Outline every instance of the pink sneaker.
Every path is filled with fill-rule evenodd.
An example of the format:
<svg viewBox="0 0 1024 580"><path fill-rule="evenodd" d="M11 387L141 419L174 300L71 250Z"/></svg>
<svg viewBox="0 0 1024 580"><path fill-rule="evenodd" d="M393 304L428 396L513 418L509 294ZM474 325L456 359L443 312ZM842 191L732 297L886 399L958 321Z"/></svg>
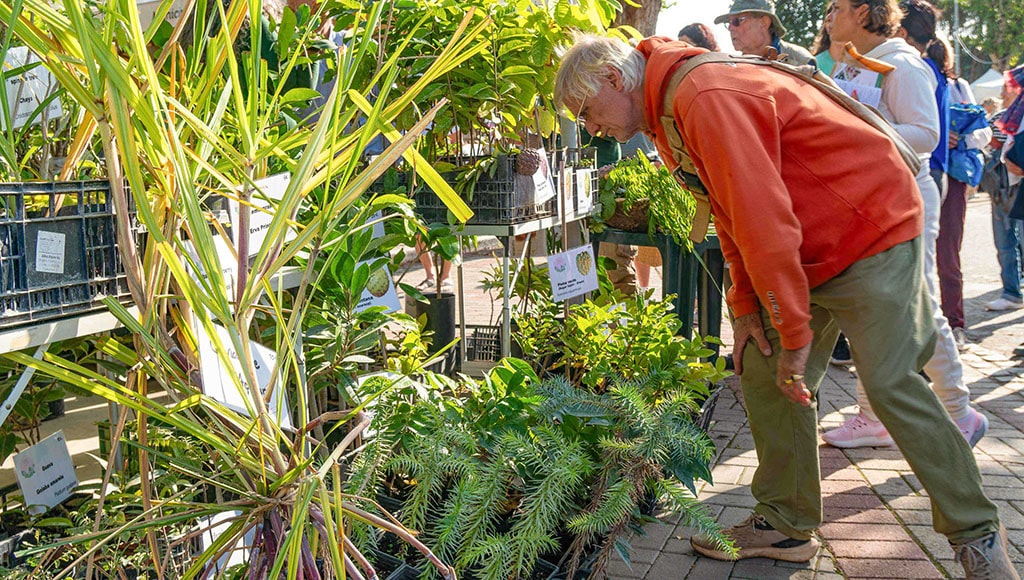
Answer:
<svg viewBox="0 0 1024 580"><path fill-rule="evenodd" d="M862 414L858 414L839 427L823 433L822 438L831 446L841 448L851 448L889 446L894 443L883 424L879 421L874 421L867 418Z"/></svg>
<svg viewBox="0 0 1024 580"><path fill-rule="evenodd" d="M989 421L983 414L970 407L968 416L956 423L961 432L969 443L973 448L977 443L985 434L989 425Z"/></svg>

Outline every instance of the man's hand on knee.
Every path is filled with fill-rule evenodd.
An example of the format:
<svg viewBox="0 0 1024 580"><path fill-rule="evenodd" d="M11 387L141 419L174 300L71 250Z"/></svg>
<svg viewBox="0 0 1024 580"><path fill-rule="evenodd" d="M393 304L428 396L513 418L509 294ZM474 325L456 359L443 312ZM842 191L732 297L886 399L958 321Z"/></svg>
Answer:
<svg viewBox="0 0 1024 580"><path fill-rule="evenodd" d="M753 339L763 355L768 358L772 353L772 347L765 334L760 315L758 312L737 317L733 322L734 338L733 358L736 374L741 375L743 371L743 352L749 340Z"/></svg>
<svg viewBox="0 0 1024 580"><path fill-rule="evenodd" d="M776 381L778 386L785 396L796 403L809 407L811 403L811 394L804 380L804 375L811 346L809 343L803 347L795 350L782 349L778 361Z"/></svg>

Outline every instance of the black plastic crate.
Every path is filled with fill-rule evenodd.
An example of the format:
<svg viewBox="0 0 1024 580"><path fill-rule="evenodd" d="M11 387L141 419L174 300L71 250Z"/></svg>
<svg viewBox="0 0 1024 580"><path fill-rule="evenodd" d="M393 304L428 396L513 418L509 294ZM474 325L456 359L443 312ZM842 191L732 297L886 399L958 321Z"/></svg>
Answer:
<svg viewBox="0 0 1024 580"><path fill-rule="evenodd" d="M97 181L0 183L0 327L45 320L102 308L101 298L110 296L126 302L130 297L117 246L117 235L113 203L108 180Z"/></svg>
<svg viewBox="0 0 1024 580"><path fill-rule="evenodd" d="M482 325L467 325L466 350L466 357L468 361L481 361L496 362L501 359L501 351L502 343L500 326Z"/></svg>
<svg viewBox="0 0 1024 580"><path fill-rule="evenodd" d="M515 173L517 154L501 154L493 161L494 165L482 172L473 185L471 199L465 201L475 214L468 220L468 224L511 224L551 215L555 210L554 198L538 204L534 199L533 178ZM436 194L428 189L421 189L415 193L416 211L425 221L447 223L447 208ZM454 171L441 174L456 190L461 189L459 182L460 172ZM458 160L462 165L469 165L480 161L481 157L466 157Z"/></svg>

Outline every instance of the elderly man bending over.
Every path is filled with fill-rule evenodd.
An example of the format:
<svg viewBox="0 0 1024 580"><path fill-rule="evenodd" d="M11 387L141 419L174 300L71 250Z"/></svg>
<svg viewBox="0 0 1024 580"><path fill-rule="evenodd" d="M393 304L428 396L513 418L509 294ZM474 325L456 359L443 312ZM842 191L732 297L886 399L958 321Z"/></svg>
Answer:
<svg viewBox="0 0 1024 580"><path fill-rule="evenodd" d="M710 63L697 66L680 80L676 74L682 64L707 51L664 38L647 38L635 49L620 40L585 35L565 54L556 78L556 97L592 134L612 136L622 142L641 131L653 139L663 160L673 169L688 157L706 190L733 284L727 299L734 315L734 355L759 462L751 488L757 504L750 519L728 530L741 557L764 557L797 562L811 560L819 547L813 533L822 520L817 432L817 392L839 329L863 348L853 355L869 399L931 499L934 529L948 537L969 578L1019 578L1007 555L1006 536L993 503L986 498L972 450L918 372L933 351L936 338L922 273L922 204L912 174L889 138L799 78L763 65ZM719 560L729 557L701 536L690 541L697 552Z"/></svg>

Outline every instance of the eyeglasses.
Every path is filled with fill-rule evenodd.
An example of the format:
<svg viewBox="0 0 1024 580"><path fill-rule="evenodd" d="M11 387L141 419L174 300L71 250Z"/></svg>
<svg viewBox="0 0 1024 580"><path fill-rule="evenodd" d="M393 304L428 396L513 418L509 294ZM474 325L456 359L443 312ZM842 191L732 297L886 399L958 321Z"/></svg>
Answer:
<svg viewBox="0 0 1024 580"><path fill-rule="evenodd" d="M748 15L749 16L737 16L733 17L725 23L727 29L731 29L739 27L742 22L753 17Z"/></svg>

